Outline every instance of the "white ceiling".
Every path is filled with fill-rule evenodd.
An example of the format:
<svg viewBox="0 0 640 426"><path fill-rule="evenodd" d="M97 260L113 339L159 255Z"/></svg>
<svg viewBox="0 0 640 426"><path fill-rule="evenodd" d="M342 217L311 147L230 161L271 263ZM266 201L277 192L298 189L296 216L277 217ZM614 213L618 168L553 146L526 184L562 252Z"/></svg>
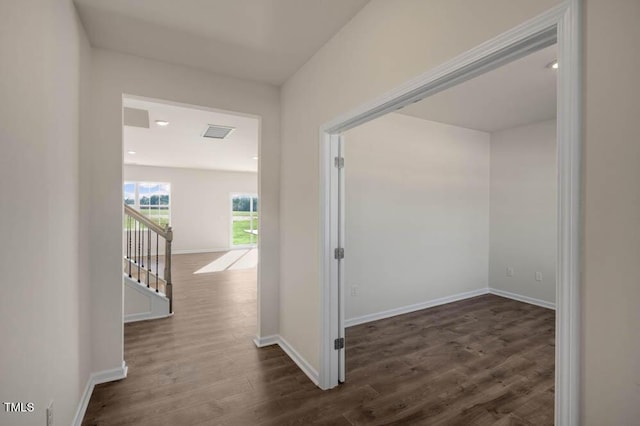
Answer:
<svg viewBox="0 0 640 426"><path fill-rule="evenodd" d="M154 59L196 67L222 74L280 85L299 68L340 29L365 6L368 0L136 0L74 0L92 45Z"/></svg>
<svg viewBox="0 0 640 426"><path fill-rule="evenodd" d="M142 165L252 172L257 172L258 161L252 158L258 155L259 120L255 118L190 108L129 98L124 98L124 106L149 111L149 128L125 126L123 130L124 144L124 163ZM208 124L235 127L234 131L222 140L201 138ZM155 120L169 120L169 125L165 127L156 126ZM128 154L128 151L135 151L136 155Z"/></svg>
<svg viewBox="0 0 640 426"><path fill-rule="evenodd" d="M557 72L546 66L557 58L557 49L555 45L536 52L475 78L429 97L424 100L397 111L398 113L472 129L490 132L511 128L527 124L556 118L556 86Z"/></svg>

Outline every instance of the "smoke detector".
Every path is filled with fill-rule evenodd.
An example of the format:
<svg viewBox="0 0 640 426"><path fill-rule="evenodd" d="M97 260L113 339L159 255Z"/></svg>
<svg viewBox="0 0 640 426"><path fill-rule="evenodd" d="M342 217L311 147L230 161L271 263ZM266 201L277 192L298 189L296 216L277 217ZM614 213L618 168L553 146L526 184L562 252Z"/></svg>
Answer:
<svg viewBox="0 0 640 426"><path fill-rule="evenodd" d="M206 129L202 135L202 137L206 138L219 139L224 139L236 128L223 126L213 125L208 125L207 129Z"/></svg>

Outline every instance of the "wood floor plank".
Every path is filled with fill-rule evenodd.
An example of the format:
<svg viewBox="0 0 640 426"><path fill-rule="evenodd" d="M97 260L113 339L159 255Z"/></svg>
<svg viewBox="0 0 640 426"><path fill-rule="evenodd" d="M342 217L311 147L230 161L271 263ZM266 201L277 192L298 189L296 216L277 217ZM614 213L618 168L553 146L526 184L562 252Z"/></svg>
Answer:
<svg viewBox="0 0 640 426"><path fill-rule="evenodd" d="M554 393L555 318L554 311L491 295L482 296L357 326L347 329L347 383L329 391L320 391L278 346L256 349L252 341L256 326L256 269L193 274L225 253L174 255L173 266L175 315L171 318L125 324L125 358L129 367L129 376L125 380L96 386L84 419L83 425L359 425L406 424L447 425L553 425Z"/></svg>

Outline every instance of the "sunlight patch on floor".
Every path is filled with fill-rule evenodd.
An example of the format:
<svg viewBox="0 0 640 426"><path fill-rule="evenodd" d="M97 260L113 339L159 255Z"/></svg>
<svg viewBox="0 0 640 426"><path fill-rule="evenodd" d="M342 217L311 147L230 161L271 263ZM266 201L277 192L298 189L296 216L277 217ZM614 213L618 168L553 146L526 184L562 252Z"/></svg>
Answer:
<svg viewBox="0 0 640 426"><path fill-rule="evenodd" d="M228 268L230 270L234 270L254 268L257 266L258 260L258 249L251 249Z"/></svg>
<svg viewBox="0 0 640 426"><path fill-rule="evenodd" d="M257 266L258 256L258 249L247 249L245 250L233 250L226 253L217 259L207 265L196 271L193 273L196 274L218 272L228 270L236 270L253 268Z"/></svg>

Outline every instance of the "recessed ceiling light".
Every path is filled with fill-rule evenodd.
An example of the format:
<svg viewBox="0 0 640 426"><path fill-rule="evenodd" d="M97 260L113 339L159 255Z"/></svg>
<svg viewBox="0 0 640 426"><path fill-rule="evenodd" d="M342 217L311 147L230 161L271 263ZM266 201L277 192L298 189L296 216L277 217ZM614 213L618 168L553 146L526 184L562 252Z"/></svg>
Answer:
<svg viewBox="0 0 640 426"><path fill-rule="evenodd" d="M253 160L258 160L259 157L257 156L252 157Z"/></svg>
<svg viewBox="0 0 640 426"><path fill-rule="evenodd" d="M548 64L547 67L548 68L554 69L558 69L559 65L557 60L554 60L554 61Z"/></svg>
<svg viewBox="0 0 640 426"><path fill-rule="evenodd" d="M129 149L128 154L133 155L137 154L136 153L136 151L130 150Z"/></svg>
<svg viewBox="0 0 640 426"><path fill-rule="evenodd" d="M164 127L169 125L169 122L164 120L155 120L156 125Z"/></svg>

